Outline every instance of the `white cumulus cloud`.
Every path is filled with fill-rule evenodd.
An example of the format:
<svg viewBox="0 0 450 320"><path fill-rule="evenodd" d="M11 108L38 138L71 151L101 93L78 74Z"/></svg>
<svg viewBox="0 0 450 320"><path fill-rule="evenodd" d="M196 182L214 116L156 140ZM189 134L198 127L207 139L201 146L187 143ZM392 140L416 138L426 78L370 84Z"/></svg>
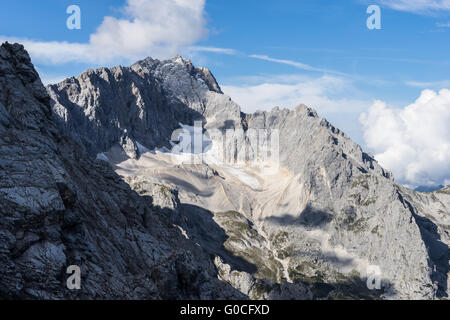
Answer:
<svg viewBox="0 0 450 320"><path fill-rule="evenodd" d="M127 0L124 8L122 8L123 15L120 19L108 16L104 17L103 21L94 33L90 35L89 43L77 43L54 41L50 42L19 38L0 36L0 40L23 43L35 61L45 64L55 64L73 62L81 62L102 64L119 60L136 60L148 56L162 58L171 56L207 37L208 33L205 16L205 0Z"/></svg>
<svg viewBox="0 0 450 320"><path fill-rule="evenodd" d="M450 176L450 90L444 88L438 92L430 90L424 90L415 102L401 109L389 108L383 101L376 101L367 112L361 114L360 119L364 132L364 139L368 147L374 150L376 159L386 168L392 171L399 182L411 185L435 185L448 183Z"/></svg>

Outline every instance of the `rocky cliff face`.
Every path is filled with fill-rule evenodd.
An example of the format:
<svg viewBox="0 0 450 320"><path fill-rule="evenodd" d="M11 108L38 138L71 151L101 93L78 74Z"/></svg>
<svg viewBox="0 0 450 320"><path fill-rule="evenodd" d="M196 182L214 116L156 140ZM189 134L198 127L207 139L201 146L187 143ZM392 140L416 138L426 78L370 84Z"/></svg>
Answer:
<svg viewBox="0 0 450 320"><path fill-rule="evenodd" d="M137 142L151 149L168 145L173 131L179 127L179 123L191 123L195 120L203 121L207 118L216 117L215 121L222 125L230 119L240 119L239 107L223 95L214 77L207 69L194 67L190 62L178 56L171 60L161 61L148 58L128 67L105 68L87 71L76 78L71 78L47 88L52 100L51 104L59 126L63 133L72 137L86 147L87 151L92 155L109 150L113 145L120 144L131 157L138 157L139 153Z"/></svg>
<svg viewBox="0 0 450 320"><path fill-rule="evenodd" d="M164 153L156 154L147 153L140 161L122 159L115 163L120 175L154 181L167 187L179 197L181 214L175 224L182 226L187 234L210 252L221 258L215 260L221 279L230 283L252 298L337 298L342 297L365 298L439 298L448 296L449 269L448 232L449 197L444 193L426 195L413 192L395 183L391 173L381 168L371 155L364 152L342 132L317 115L315 111L302 105L290 111L275 109L270 112L261 112L250 115L241 114L238 107L227 97L196 80L189 71L190 62L178 57L172 60L156 63L164 70L171 70L169 74L155 73L162 83L169 101L176 101L186 108L200 113L206 128L223 130L231 128L246 130L243 135L235 131L226 142L212 138L212 144L222 146L231 156L231 161L225 164L209 161L206 156L201 164L191 165L175 161ZM279 172L269 174L248 168L248 162L239 163L236 154L237 145L245 146L254 158L257 147L245 133L260 129L267 131L279 130ZM367 290L367 278L379 277L383 286L378 290Z"/></svg>
<svg viewBox="0 0 450 320"><path fill-rule="evenodd" d="M0 299L63 299L200 299L237 298L244 296L229 285L217 279L217 272L208 254L184 236L181 231L170 222L171 211L165 211L154 205L151 197L138 195L115 173L107 162L89 158L83 148L69 137L63 137L54 121L49 97L22 45L5 43L0 48ZM84 123L75 123L69 127L78 129L78 124L99 133L89 141L94 145L107 135L101 128L104 123L96 121L95 116L106 110L97 110L89 117L77 119ZM66 286L67 268L70 264L81 267L81 290L69 290ZM76 81L72 79L67 82L74 84L73 90L78 90L75 86ZM87 134L81 141L87 142ZM76 121L74 116L67 119Z"/></svg>
<svg viewBox="0 0 450 320"><path fill-rule="evenodd" d="M74 236L83 248L93 246L95 254L86 256L95 275L103 279L111 277L111 269L101 269L106 265L120 270L113 284L104 282L96 287L92 280L91 292L104 297L118 296L134 282L133 289L147 288L148 272L128 265L127 261L142 261L143 265L158 265L165 260L168 273L158 269L165 281L159 282L156 275L149 280L155 297L234 297L242 294L254 299L310 299L353 298L424 299L447 298L449 291L449 237L450 195L446 189L428 194L414 192L395 183L392 176L348 137L308 107L301 105L292 110L275 110L247 115L222 91L209 70L194 67L190 61L177 57L165 62L146 58L130 67L90 70L81 75L48 87L55 126L49 125L52 114L46 106L47 98L39 83L22 81L14 101L8 93L2 102L7 111L0 110L0 121L6 129L14 115L32 127L30 133L21 127L24 143L1 142L8 154L23 155L28 142L36 157L33 161L50 158L62 165L39 166L33 162L24 169L3 165L4 176L19 176L25 169L28 183L43 184L37 195L16 188L21 185L11 180L1 195L11 203L23 201L36 205L35 199L61 199L65 212L81 212L83 232ZM180 124L193 125L195 120L201 121L205 129L205 147L200 151L201 161L185 162L194 155L152 150L164 146L170 148L172 133ZM271 143L271 137L279 136L279 159L259 159L259 148ZM44 135L50 130L55 151L33 146L44 138L29 138ZM177 269L166 253L180 251L186 261ZM45 111L28 112L26 108L15 108L30 92L33 97L29 107ZM29 69L36 75L28 61L9 73L18 76ZM83 146L92 157L98 154L98 161L89 160L77 144L60 135L67 135ZM56 239L55 245L77 249L73 256L78 258L79 247ZM9 212L27 216L29 208L7 207ZM13 237L6 233L6 252L14 252ZM259 131L266 135L255 140L251 133ZM17 265L15 253L9 253L11 264ZM186 290L178 296L173 293L179 286ZM5 279L14 279L15 268L11 271ZM240 148L246 150L244 159L238 156ZM188 279L180 280L184 275L182 268L187 268ZM115 249L114 259L109 257L111 247ZM27 270L43 270L35 264ZM123 179L110 170L107 161ZM44 297L54 297L42 288ZM227 132L227 139L223 140L219 134ZM72 256L64 251L65 259L70 260ZM72 202L82 207L71 209ZM64 183L52 188L62 178ZM204 265L205 273L197 272ZM59 171L67 173L60 178ZM7 81L2 88L9 88Z"/></svg>
<svg viewBox="0 0 450 320"><path fill-rule="evenodd" d="M392 176L348 137L308 107L301 105L292 110L275 110L247 115L223 93L208 70L193 67L190 61L175 56L173 60L159 61L148 58L128 68L90 70L80 76L49 87L53 109L64 129L81 141L91 138L83 127L95 125L100 142L84 143L95 152L102 152L131 186L141 194L152 195L158 204L176 212L172 221L182 229L185 235L213 255L220 279L230 284L249 297L269 299L378 298L428 299L448 297L449 245L448 219L450 206L448 192L421 194L397 185ZM192 125L195 120L201 120L205 129L229 134L225 140L206 134L213 149L203 150L201 163L189 164L167 152L145 152L157 147L168 146L172 131L181 123ZM267 144L276 131L279 137L279 157L275 171L262 170L264 165L273 166L270 162L261 159L263 167L253 166L251 160L257 160L261 139ZM131 141L142 147L139 156L129 150L119 137L125 131ZM259 130L269 134L254 140L250 133ZM239 148L247 150L243 160L238 157ZM368 287L368 279L380 285ZM216 158L228 158L223 163ZM128 156L124 158L122 148Z"/></svg>
<svg viewBox="0 0 450 320"><path fill-rule="evenodd" d="M359 274L359 278L368 278L375 268L379 268L384 288L381 296L389 298L431 298L448 296L448 275L449 269L448 228L438 227L426 217L431 212L441 211L441 216L431 220L444 222L450 214L449 198L444 196L439 199L424 195L440 209L425 208L411 199L418 198L417 194L394 183L391 173L380 167L376 161L343 133L321 118L311 109L301 106L292 111L275 109L271 112L248 115L247 120L249 128L275 128L280 130L280 150L290 150L280 153L280 164L294 176L289 187L283 190L282 196L277 195L272 198L271 208L258 208L258 203L252 206L252 215L262 219L261 224L269 234L278 235L281 231L285 236L282 246L292 252L287 268L292 272L291 278L302 278L309 267L311 276L320 271L330 283L337 280L332 276L333 272L343 273L346 277L353 272ZM287 200L291 191L296 192L300 203L294 207L288 205L294 200ZM313 264L305 267L312 260Z"/></svg>

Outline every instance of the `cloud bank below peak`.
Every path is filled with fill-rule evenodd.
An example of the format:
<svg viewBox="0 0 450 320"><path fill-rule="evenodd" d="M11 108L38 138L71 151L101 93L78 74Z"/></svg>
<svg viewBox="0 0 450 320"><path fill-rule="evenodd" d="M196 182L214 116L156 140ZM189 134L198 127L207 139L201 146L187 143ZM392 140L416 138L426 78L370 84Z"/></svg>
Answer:
<svg viewBox="0 0 450 320"><path fill-rule="evenodd" d="M401 109L389 108L384 101L375 101L369 110L361 115L360 119L364 132L364 139L367 146L375 151L377 160L385 167L393 172L399 182L411 185L432 185L447 184L450 180L450 126L450 90L444 88L438 92L430 90L424 90L415 102Z"/></svg>
<svg viewBox="0 0 450 320"><path fill-rule="evenodd" d="M281 108L293 108L302 103L317 109L322 115L337 114L358 114L366 109L370 106L370 102L362 99L354 98L346 98L349 96L358 96L357 90L353 85L352 81L342 77L328 75L324 75L317 77L302 75L280 75L268 77L256 77L245 79L248 82L238 85L221 85L223 91L230 96L241 106L243 111L247 113L252 113L258 110L268 111L277 106Z"/></svg>

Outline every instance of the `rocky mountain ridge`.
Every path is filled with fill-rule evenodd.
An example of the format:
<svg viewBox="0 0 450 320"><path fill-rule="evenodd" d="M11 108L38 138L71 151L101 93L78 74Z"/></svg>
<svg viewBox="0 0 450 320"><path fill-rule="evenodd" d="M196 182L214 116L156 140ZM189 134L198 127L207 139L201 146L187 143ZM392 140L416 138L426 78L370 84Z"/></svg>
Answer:
<svg viewBox="0 0 450 320"><path fill-rule="evenodd" d="M138 195L114 172L108 163L88 157L81 145L60 133L54 121L49 97L22 45L5 43L0 46L0 299L233 299L246 297L229 285L217 279L217 272L208 254L185 237L179 229L171 223L168 214L153 204L152 198ZM66 284L66 270L71 264L81 267L81 290L69 290Z"/></svg>
<svg viewBox="0 0 450 320"><path fill-rule="evenodd" d="M76 78L72 77L58 84L48 86L47 89L52 100L52 107L61 131L65 134L69 135L86 147L87 151L92 155L108 150L115 144L128 145L127 151L133 158L138 156L137 141L151 149L168 145L172 132L179 127L179 123L192 123L194 119L204 119L216 105L230 104L227 109L236 114L231 116L239 118L239 107L230 101L220 101L223 96L220 88L212 74L207 69L194 67L190 62L178 56L171 60L160 61L147 58L129 67L102 68L95 70L88 70ZM230 118L228 113L215 112L214 114L226 120ZM216 101L195 94L201 92L220 100ZM210 101L211 105L206 105L204 101Z"/></svg>
<svg viewBox="0 0 450 320"><path fill-rule="evenodd" d="M70 236L92 248L94 258L56 235L54 244L88 262L88 269L101 279L107 279L113 272L101 269L104 260L114 268L114 283L90 284L83 297L170 298L233 298L246 296L255 299L338 299L342 298L371 299L425 299L448 298L450 194L445 189L429 194L417 193L395 183L391 173L381 167L374 158L312 109L302 105L292 110L274 108L271 112L242 113L239 106L223 93L211 73L178 56L170 60L160 61L147 58L131 66L89 70L79 76L47 87L50 102L27 56L20 46L3 45L1 78L8 79L31 73L32 77L12 87L6 79L2 85L4 109L0 108L0 124L9 123L10 119L22 119L33 131L23 131L24 141L15 144L7 140L0 141L4 153L17 157L28 152L29 139L46 142L32 147L36 155L45 154L52 159L49 171L26 161L28 179L23 183L40 191L31 197L27 192L21 198L32 199L33 209L45 216L54 211L34 205L54 198L69 206L55 211L70 216L72 211L83 217L81 225L86 231ZM173 155L170 151L173 131L180 128L180 123L191 126L198 120L208 132L231 132L226 141L209 134L211 150L202 150L203 158L200 163L187 163L182 155ZM257 156L260 138L256 143L249 134L253 130L269 133L261 140L264 144L276 133L279 137L279 164L269 173L246 159L240 161L236 151L243 146L251 159ZM18 196L25 191L15 187L24 177L16 174L24 169L1 163L2 177L13 177L0 187L1 202L8 205L2 212L12 212L20 217L29 212L29 207L16 207ZM19 223L2 229L8 240L1 260L17 269L18 259L12 252L21 238ZM38 293L26 297L66 297L64 291L58 292L58 277L54 272L49 274L55 293L50 293L28 279L16 295L23 298L25 288L30 287ZM164 266L152 272L130 267L129 263L152 266L164 260ZM229 155L229 162L217 162L217 146ZM43 268L35 260L27 269L20 264L22 274ZM381 281L381 288L370 289L367 282L375 277ZM41 130L51 130L53 138L41 138ZM19 228L16 240L4 230ZM179 252L178 260L163 258L173 251ZM34 237L48 237L45 233L27 230ZM54 178L53 170L66 172L62 178ZM54 223L52 234L57 235L61 227ZM59 179L63 180L60 190L52 185ZM21 101L30 91L33 97L30 101ZM14 279L12 270L1 279ZM28 111L35 105L44 111ZM32 228L48 228L44 222ZM151 294L139 290L151 286ZM153 260L145 257L156 250ZM49 150L45 145L53 143L57 146ZM21 63L13 62L17 55L21 57ZM110 250L114 250L114 259L110 260ZM176 288L182 288L179 295L174 294Z"/></svg>
<svg viewBox="0 0 450 320"><path fill-rule="evenodd" d="M298 299L351 297L355 298L428 299L448 296L449 242L447 220L449 209L449 198L415 193L395 183L392 174L380 166L373 157L313 110L303 105L291 110L274 108L271 112L242 113L239 106L223 93L212 75L205 78L189 61L178 56L170 60L159 61L148 58L127 68L147 80L139 90L131 89L125 94L136 98L136 105L150 114L156 108L154 101L163 101L162 113L168 113L173 119L171 129L181 124L193 125L195 120L201 121L206 130L224 132L228 129L234 130L225 142L212 136L212 145L223 149L232 161L220 164L205 157L199 165L186 164L183 160L176 162L166 153L143 152L140 156L120 157L120 147L97 149L96 152L105 152L118 173L140 192L155 195L155 187L160 185L174 195L179 214L172 220L191 238L213 255L221 278L252 298L294 298ZM255 157L258 147L248 134L252 130L279 134L279 170L271 175L253 167L248 158L240 164L237 150L244 145L250 159ZM99 88L92 81L108 71L100 69L80 76L83 91L70 97L85 114L106 107L94 92ZM68 103L56 97L66 94L67 81L48 87L56 114ZM153 130L164 133L159 145L149 144L136 134L131 133L131 139L148 150L167 145L172 136L159 127L161 123ZM366 281L374 271L379 270L384 287L377 291L367 289ZM161 95L143 101L140 97L151 81L159 84ZM101 88L108 98L121 79ZM113 110L130 110L130 104L119 103L108 115L119 117ZM123 127L129 132L142 125L142 118ZM171 111L178 107L188 118ZM432 216L429 211L441 213ZM64 125L71 126L70 120Z"/></svg>

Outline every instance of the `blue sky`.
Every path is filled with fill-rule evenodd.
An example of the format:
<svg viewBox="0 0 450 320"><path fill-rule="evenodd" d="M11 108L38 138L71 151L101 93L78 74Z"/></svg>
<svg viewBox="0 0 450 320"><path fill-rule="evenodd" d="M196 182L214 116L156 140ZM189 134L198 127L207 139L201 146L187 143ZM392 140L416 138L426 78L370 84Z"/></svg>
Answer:
<svg viewBox="0 0 450 320"><path fill-rule="evenodd" d="M418 131L429 137L420 145L405 121L413 113L416 118L426 111L434 114L439 121L448 121L450 103L439 89L450 88L450 0L300 0L263 1L249 0L168 0L164 1L148 0L45 0L39 1L21 0L0 3L0 40L24 42L45 83L56 82L66 77L79 74L89 67L127 65L146 56L168 58L177 53L189 58L196 64L210 68L225 91L248 112L258 109L269 109L275 105L291 108L300 103L308 104L371 152L403 182L411 185L449 182L450 135L448 125L430 124ZM81 8L81 30L68 30L66 7L75 4ZM368 5L379 5L381 12L381 30L369 30L366 25ZM385 132L391 132L392 144L381 144L376 137ZM436 97L416 101L426 89L435 91ZM443 159L437 166L440 173L432 173L437 164L419 150ZM411 158L412 169L401 169L403 160ZM399 155L398 151L408 147L413 154L406 152L409 157ZM374 100L385 104L384 108L374 106ZM444 144L446 151L435 151ZM442 127L442 132L435 132L436 127ZM431 150L429 143L437 139ZM383 128L383 122L391 124Z"/></svg>

